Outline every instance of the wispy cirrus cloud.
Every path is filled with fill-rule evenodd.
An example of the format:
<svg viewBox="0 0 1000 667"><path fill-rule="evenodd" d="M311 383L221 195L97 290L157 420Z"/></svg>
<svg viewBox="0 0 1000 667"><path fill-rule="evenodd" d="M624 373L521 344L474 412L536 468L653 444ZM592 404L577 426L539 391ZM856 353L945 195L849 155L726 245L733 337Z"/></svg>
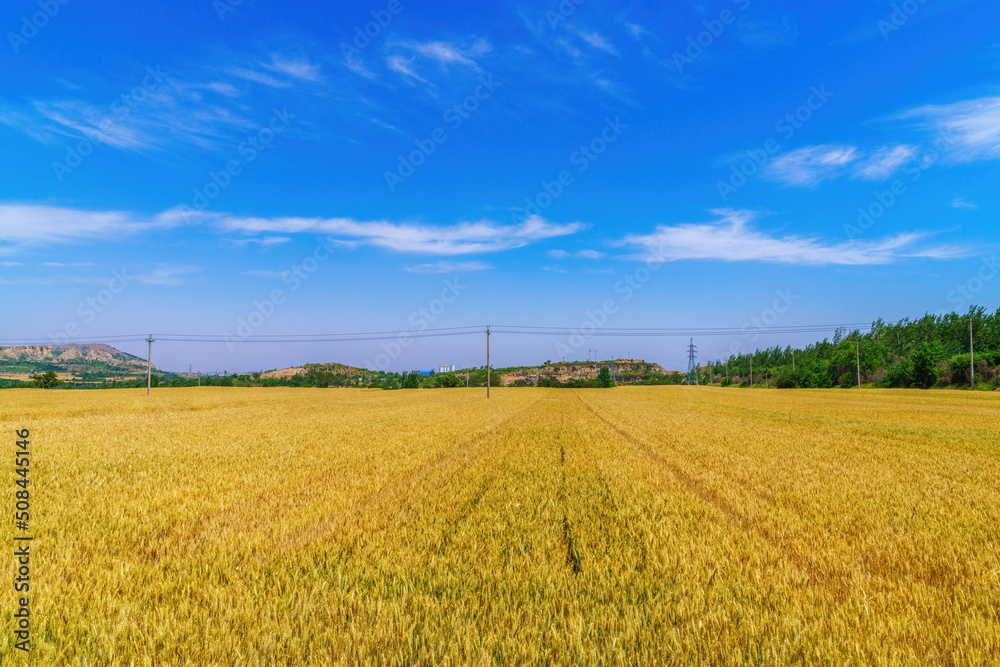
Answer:
<svg viewBox="0 0 1000 667"><path fill-rule="evenodd" d="M824 145L808 146L780 155L765 167L764 172L770 179L788 186L814 188L825 181L832 180L849 173L855 178L876 181L888 179L904 165L915 158L918 152L918 146L902 144L893 144L879 147L868 153L854 146L844 145Z"/></svg>
<svg viewBox="0 0 1000 667"><path fill-rule="evenodd" d="M421 274L436 274L460 272L468 272L488 270L495 267L483 262L461 262L439 261L439 262L419 264L405 267L406 272Z"/></svg>
<svg viewBox="0 0 1000 667"><path fill-rule="evenodd" d="M282 89L289 88L294 85L316 83L322 81L321 68L306 58L302 57L290 58L278 53L271 53L267 59L255 59L251 62L242 66L229 67L222 70L242 79L274 88Z"/></svg>
<svg viewBox="0 0 1000 667"><path fill-rule="evenodd" d="M611 42L607 38L595 31L578 30L576 33L583 41L595 49L602 51L610 55L619 56L620 54Z"/></svg>
<svg viewBox="0 0 1000 667"><path fill-rule="evenodd" d="M187 277L200 271L200 267L192 265L170 264L160 263L150 270L137 274L135 278L137 282L145 284L163 286L175 286L184 284Z"/></svg>
<svg viewBox="0 0 1000 667"><path fill-rule="evenodd" d="M386 58L386 65L389 70L403 75L419 81L423 83L427 83L427 81L416 73L412 66L414 58L409 58L399 55L394 55Z"/></svg>
<svg viewBox="0 0 1000 667"><path fill-rule="evenodd" d="M820 266L833 265L856 266L891 264L908 258L948 259L969 256L971 249L955 246L929 246L924 244L929 234L913 232L875 240L830 243L817 238L771 235L750 225L758 216L756 212L725 209L710 210L718 218L711 222L659 226L649 234L630 234L616 244L637 250L631 258L659 262L670 262L684 260L711 260L727 262L751 261L778 264Z"/></svg>
<svg viewBox="0 0 1000 667"><path fill-rule="evenodd" d="M979 210L979 205L973 202L969 202L957 196L951 203L951 207L953 208L969 210Z"/></svg>
<svg viewBox="0 0 1000 667"><path fill-rule="evenodd" d="M274 279L280 279L292 274L290 270L281 271L265 270L255 269L253 270L247 270L240 272L244 275L263 278Z"/></svg>
<svg viewBox="0 0 1000 667"><path fill-rule="evenodd" d="M287 242L293 234L324 234L347 247L367 245L401 253L446 256L507 251L541 241L576 234L587 227L582 223L552 223L538 216L531 216L518 224L506 224L485 220L440 226L415 222L367 221L348 218L256 217L172 209L153 215L147 215L118 211L92 211L34 204L0 204L0 253L11 252L20 247L99 241L114 241L141 233L170 229L181 225L198 226L207 232L221 235L223 241L239 245L274 245ZM242 238L231 238L238 233Z"/></svg>
<svg viewBox="0 0 1000 667"><path fill-rule="evenodd" d="M289 242L292 238L285 236L267 236L263 237L257 238L233 239L227 239L233 245L241 247L251 245L258 245L262 247L266 247L283 244Z"/></svg>
<svg viewBox="0 0 1000 667"><path fill-rule="evenodd" d="M298 58L290 59L278 54L272 54L271 62L264 64L264 67L277 73L285 75L295 80L306 82L316 83L322 81L322 76L320 67L305 58Z"/></svg>
<svg viewBox="0 0 1000 667"><path fill-rule="evenodd" d="M549 250L547 254L552 258L560 260L572 258L589 259L599 259L605 257L606 253L594 250L588 249L575 252L570 252L559 249Z"/></svg>
<svg viewBox="0 0 1000 667"><path fill-rule="evenodd" d="M421 42L413 42L406 44L415 52L443 66L448 66L458 64L470 67L477 67L476 59L491 52L493 48L487 40L480 39L468 47L462 47L456 44L442 41Z"/></svg>
<svg viewBox="0 0 1000 667"><path fill-rule="evenodd" d="M424 63L431 64L446 70L454 66L459 66L478 71L480 69L478 60L492 52L493 46L486 39L479 39L467 47L457 43L444 41L400 41L387 44L385 62L387 69L427 84L427 77L418 72L417 66Z"/></svg>
<svg viewBox="0 0 1000 667"><path fill-rule="evenodd" d="M411 222L363 221L347 218L296 218L290 217L266 218L207 215L213 224L228 233L239 232L249 235L267 233L290 234L300 233L325 234L397 252L436 255L454 255L497 252L522 247L538 241L575 234L586 227L581 223L555 224L537 216L528 217L522 224L506 225L487 220L472 222L463 222L447 226L437 226Z"/></svg>
<svg viewBox="0 0 1000 667"><path fill-rule="evenodd" d="M249 93L267 92L287 94L291 89L308 94L318 91L322 78L319 67L306 59L291 59L272 54L262 59L236 55L226 58L239 64L198 64L180 68L149 67L134 73L134 78L116 82L104 81L99 86L66 88L73 96L31 100L0 105L0 124L13 128L42 143L53 144L75 142L82 139L121 150L142 151L162 151L186 148L216 149L225 144L236 141L259 128L264 119L251 114L241 97Z"/></svg>
<svg viewBox="0 0 1000 667"><path fill-rule="evenodd" d="M920 124L938 136L947 137L950 144L947 154L951 159L962 162L996 159L1000 158L1000 96L995 96L961 101L945 105L928 105L916 108L904 113L900 117L906 119L920 119Z"/></svg>
<svg viewBox="0 0 1000 667"><path fill-rule="evenodd" d="M840 176L848 166L860 158L859 150L852 146L819 145L801 148L779 156L770 162L765 169L765 173L771 179L786 185L813 188L823 182Z"/></svg>
<svg viewBox="0 0 1000 667"><path fill-rule="evenodd" d="M120 239L142 233L167 229L181 225L184 221L177 211L173 210L150 216L139 215L118 211L92 211L47 205L25 204L0 204L0 253L12 251L18 247L69 243L87 241Z"/></svg>
<svg viewBox="0 0 1000 667"><path fill-rule="evenodd" d="M855 177L870 180L886 180L904 165L914 159L918 152L918 147L911 145L898 144L885 146L878 149L854 167L853 173Z"/></svg>

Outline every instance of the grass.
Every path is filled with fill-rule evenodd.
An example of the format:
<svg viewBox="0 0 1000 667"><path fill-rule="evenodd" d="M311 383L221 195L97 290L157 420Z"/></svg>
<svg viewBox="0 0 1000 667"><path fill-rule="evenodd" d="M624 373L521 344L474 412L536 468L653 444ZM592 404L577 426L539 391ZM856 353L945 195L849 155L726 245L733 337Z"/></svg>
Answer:
<svg viewBox="0 0 1000 667"><path fill-rule="evenodd" d="M480 390L396 391L196 388L159 391L148 400L143 390L68 392L5 389L1 428L13 453L13 429L31 427L33 496L33 654L13 657L11 585L0 589L0 662L7 664L325 664L329 662L411 664L789 664L990 664L1000 659L1000 557L996 543L1000 516L1000 396L986 393L812 390L753 392L702 387L624 387L613 390L495 389L488 403ZM12 508L14 487L8 472L4 501Z"/></svg>

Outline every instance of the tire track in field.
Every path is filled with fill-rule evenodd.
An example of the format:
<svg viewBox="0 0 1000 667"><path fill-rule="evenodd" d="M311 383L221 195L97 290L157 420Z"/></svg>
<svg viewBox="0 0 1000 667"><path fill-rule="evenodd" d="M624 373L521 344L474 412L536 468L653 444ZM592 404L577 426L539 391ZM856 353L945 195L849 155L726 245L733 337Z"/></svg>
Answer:
<svg viewBox="0 0 1000 667"><path fill-rule="evenodd" d="M567 549L566 565L570 568L575 576L582 571L582 558L577 548L572 521L569 519L565 456L565 445L562 440L563 435L566 431L566 425L565 413L562 413L560 426L556 439L559 444L560 458L561 479L558 497L562 510L562 537Z"/></svg>
<svg viewBox="0 0 1000 667"><path fill-rule="evenodd" d="M703 501L716 508L726 517L728 521L742 528L747 526L746 519L713 489L707 487L692 477L679 466L665 459L649 447L646 443L632 435L599 413L577 393L576 397L584 408L622 438L629 442L650 460L669 471L688 491Z"/></svg>
<svg viewBox="0 0 1000 667"><path fill-rule="evenodd" d="M596 411L577 394L577 398L586 409L624 439L632 444L651 460L666 468L693 493L703 500L712 504L722 511L733 524L743 531L751 532L768 543L780 553L784 553L792 565L807 576L810 582L834 594L840 604L847 598L851 585L842 575L828 573L822 570L818 564L807 560L797 553L788 553L788 545L780 541L768 530L762 530L718 495L714 490L705 488L702 484L688 475L677 465L665 460L641 441L625 431ZM776 509L788 509L778 505Z"/></svg>
<svg viewBox="0 0 1000 667"><path fill-rule="evenodd" d="M138 554L150 562L169 557L186 557L203 548L206 543L212 543L233 528L253 526L253 517L270 516L284 508L297 512L312 499L321 498L329 487L329 477L327 472L291 489L279 489L275 492L261 492L249 502L242 503L237 500L221 511L201 517L183 535L167 530L149 542ZM320 533L329 534L330 530L343 523L349 516L358 514L364 509L378 505L386 505L393 496L395 487L405 485L408 491L439 469L477 449L483 442L508 428L510 424L534 409L541 399L533 403L489 430L462 443L454 450L441 452L411 471L362 496L334 516L321 519L310 527L281 542L275 553L280 555L292 548L315 542ZM397 490L394 495L405 495Z"/></svg>
<svg viewBox="0 0 1000 667"><path fill-rule="evenodd" d="M286 538L275 550L280 555L297 548L316 543L329 536L353 527L352 535L345 541L349 550L354 548L361 534L379 531L387 528L396 514L401 514L412 507L410 495L421 482L454 462L459 462L458 466L434 486L439 488L446 485L466 467L482 456L482 444L502 434L537 408L541 402L541 397L525 408L484 433L463 443L456 449L440 453L408 474L385 483L378 489L367 494L333 516L320 519L307 529L290 538ZM486 490L486 483L474 500L477 505ZM395 513L389 508L398 508ZM370 523L365 525L368 516Z"/></svg>

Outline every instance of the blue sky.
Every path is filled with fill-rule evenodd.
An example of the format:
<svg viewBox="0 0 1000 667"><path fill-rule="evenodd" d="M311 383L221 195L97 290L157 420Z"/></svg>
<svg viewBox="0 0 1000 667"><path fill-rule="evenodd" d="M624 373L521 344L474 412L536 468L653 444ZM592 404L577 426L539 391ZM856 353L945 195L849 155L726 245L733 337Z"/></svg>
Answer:
<svg viewBox="0 0 1000 667"><path fill-rule="evenodd" d="M169 368L241 371L333 360L398 370L484 363L482 337L431 338L395 348L371 342L282 346L245 343L243 336L372 331L496 323L577 327L598 319L606 327L746 328L746 335L697 339L704 359L758 346L810 343L817 335L767 336L772 327L862 322L998 304L994 262L1000 201L1000 10L995 3L965 1L800 3L747 0L703 2L422 3L418 0L324 3L206 0L151 4L16 1L0 9L0 228L0 339L46 342L148 332L231 335L231 345L158 343L157 362ZM642 356L670 367L684 367L686 338L493 337L493 364L524 364L565 357ZM120 347L144 355L144 343Z"/></svg>

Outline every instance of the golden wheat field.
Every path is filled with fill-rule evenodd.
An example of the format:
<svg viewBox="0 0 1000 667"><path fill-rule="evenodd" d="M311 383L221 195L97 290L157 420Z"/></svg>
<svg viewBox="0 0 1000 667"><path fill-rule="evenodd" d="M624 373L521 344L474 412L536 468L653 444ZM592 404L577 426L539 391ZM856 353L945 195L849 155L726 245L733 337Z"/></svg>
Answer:
<svg viewBox="0 0 1000 667"><path fill-rule="evenodd" d="M15 429L30 428L32 451L32 651L14 651L14 557L5 556L0 649L3 664L690 664L986 664L1000 661L1000 396L985 393L858 390L757 391L703 387L623 387L611 390L495 389L490 401L477 389L402 391L222 388L90 391L5 390L0 396L6 455L4 501L13 516ZM13 521L3 522L5 553L12 543Z"/></svg>

